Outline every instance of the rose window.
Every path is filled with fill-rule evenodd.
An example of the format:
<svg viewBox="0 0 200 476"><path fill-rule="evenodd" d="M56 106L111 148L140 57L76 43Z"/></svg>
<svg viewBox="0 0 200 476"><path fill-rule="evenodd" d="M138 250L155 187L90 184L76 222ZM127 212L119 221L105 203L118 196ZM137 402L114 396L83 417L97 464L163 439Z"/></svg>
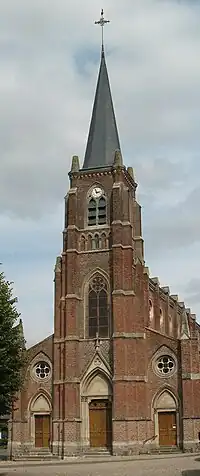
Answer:
<svg viewBox="0 0 200 476"><path fill-rule="evenodd" d="M157 370L160 374L168 376L173 373L173 372L175 368L175 363L173 358L169 356L163 356L159 358L156 364Z"/></svg>
<svg viewBox="0 0 200 476"><path fill-rule="evenodd" d="M43 380L47 378L50 374L50 367L48 363L44 362L39 362L35 367L35 373L38 378Z"/></svg>

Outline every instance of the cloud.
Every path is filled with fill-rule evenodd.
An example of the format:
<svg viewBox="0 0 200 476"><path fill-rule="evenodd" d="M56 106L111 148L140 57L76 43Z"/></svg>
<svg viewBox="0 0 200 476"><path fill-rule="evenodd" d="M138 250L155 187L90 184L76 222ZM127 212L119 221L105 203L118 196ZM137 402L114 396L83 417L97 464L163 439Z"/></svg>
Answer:
<svg viewBox="0 0 200 476"><path fill-rule="evenodd" d="M0 7L1 19L0 41L1 61L0 96L1 103L0 120L1 163L0 184L1 195L0 211L26 217L39 217L56 206L66 192L68 185L67 175L72 154L77 153L83 158L98 66L98 54L100 34L95 29L94 20L98 14L98 5L91 6L89 1L85 1L83 18L80 0L71 2L43 0L32 2L10 0ZM106 31L107 57L122 144L125 152L132 153L130 161L134 164L139 149L140 156L149 153L156 156L161 143L168 151L172 148L186 148L189 154L192 147L199 147L200 94L199 90L200 74L199 54L200 40L197 12L198 6L168 1L126 1L122 8L109 0L106 14L113 20ZM166 170L166 164L164 160L162 169Z"/></svg>
<svg viewBox="0 0 200 476"><path fill-rule="evenodd" d="M185 291L188 293L195 293L199 292L200 294L200 279L198 278L194 278L190 280L187 284L185 288Z"/></svg>
<svg viewBox="0 0 200 476"><path fill-rule="evenodd" d="M159 206L159 202L152 205L152 214L151 227L148 225L147 231L148 237L147 236L148 244L152 249L158 253L164 249L177 249L181 247L191 246L193 244L200 242L200 225L198 217L199 213L200 193L200 186L192 191L189 195L177 204L169 206Z"/></svg>
<svg viewBox="0 0 200 476"><path fill-rule="evenodd" d="M100 28L94 25L102 6L99 1L94 2L77 0L28 0L8 0L0 3L0 154L0 201L1 257L9 279L14 279L20 304L26 323L26 334L33 337L35 322L39 324L36 339L52 328L52 270L56 254L60 251L63 223L63 200L68 188L68 174L72 154L78 154L83 161L99 64L100 46ZM165 0L127 0L120 2L107 0L105 15L112 21L105 30L107 62L125 165L133 165L139 185L138 196L143 208L144 233L147 263L161 271L162 280L168 279L181 290L189 267L189 279L195 278L198 273L194 265L190 268L191 248L199 244L198 203L200 196L199 134L200 112L200 65L199 60L200 38L199 20L200 2ZM172 268L183 249L187 272L182 271L174 278ZM167 268L170 256L171 270ZM200 254L198 248L197 261Z"/></svg>
<svg viewBox="0 0 200 476"><path fill-rule="evenodd" d="M3 264L1 267L5 274L7 279L14 282L14 293L18 298L18 309L22 316L26 338L29 346L45 337L53 331L53 312L54 268L56 256L60 254L62 249L62 232L64 211L62 207L57 208L56 212L38 221L34 220L14 219L4 216L1 217L1 253L0 258Z"/></svg>
<svg viewBox="0 0 200 476"><path fill-rule="evenodd" d="M189 304L196 307L198 305L199 309L200 307L200 279L197 277L189 280L185 286L184 292L185 292L186 297Z"/></svg>
<svg viewBox="0 0 200 476"><path fill-rule="evenodd" d="M160 190L176 187L182 186L188 175L188 171L186 166L181 161L173 162L170 158L166 157L149 158L149 161L146 156L142 161L140 160L137 164L137 172L138 176L139 184L146 193L152 191L152 192L156 191L156 193Z"/></svg>

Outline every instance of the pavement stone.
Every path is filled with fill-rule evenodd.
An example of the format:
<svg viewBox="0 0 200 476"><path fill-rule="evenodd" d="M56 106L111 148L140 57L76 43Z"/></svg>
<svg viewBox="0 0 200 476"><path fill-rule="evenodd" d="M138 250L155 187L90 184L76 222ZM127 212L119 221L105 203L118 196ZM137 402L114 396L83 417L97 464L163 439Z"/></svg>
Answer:
<svg viewBox="0 0 200 476"><path fill-rule="evenodd" d="M70 459L55 463L55 461L42 463L43 462L35 462L31 465L23 464L23 462L10 462L9 466L7 462L1 463L0 468L0 476L48 476L106 476L107 474L110 476L200 476L200 454L193 455L189 454L167 455L162 456L158 455L142 457L135 457L135 459L128 457L121 458L117 460L113 458L106 461L92 460L88 461L88 458L84 460L78 458L75 465Z"/></svg>

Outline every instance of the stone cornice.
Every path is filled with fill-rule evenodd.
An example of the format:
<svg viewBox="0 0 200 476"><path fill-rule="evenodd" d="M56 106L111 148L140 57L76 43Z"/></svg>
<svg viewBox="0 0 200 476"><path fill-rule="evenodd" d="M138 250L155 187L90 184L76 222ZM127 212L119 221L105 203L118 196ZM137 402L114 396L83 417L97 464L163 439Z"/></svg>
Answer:
<svg viewBox="0 0 200 476"><path fill-rule="evenodd" d="M110 226L105 224L101 225L87 226L84 228L79 229L80 232L84 234L87 233L91 233L92 230L92 232L96 231L98 232L101 231L101 232L108 231L110 230Z"/></svg>
<svg viewBox="0 0 200 476"><path fill-rule="evenodd" d="M113 382L119 382L128 381L133 382L131 381L140 382L147 382L147 377L145 376L133 376L123 375L125 376L121 376L115 377L113 378Z"/></svg>
<svg viewBox="0 0 200 476"><path fill-rule="evenodd" d="M81 300L83 299L76 294L67 294L65 297L65 299L75 299L79 301L83 301Z"/></svg>
<svg viewBox="0 0 200 476"><path fill-rule="evenodd" d="M133 290L126 290L128 291L121 289L116 290L112 291L112 295L116 295L131 296L135 296L135 294Z"/></svg>
<svg viewBox="0 0 200 476"><path fill-rule="evenodd" d="M80 340L78 336L71 335L71 336L64 337L58 338L54 338L54 343L56 344L60 344L64 343L68 341L72 341L72 342L76 341L76 342Z"/></svg>
<svg viewBox="0 0 200 476"><path fill-rule="evenodd" d="M67 195L70 195L78 193L77 192L77 187L73 187L69 189Z"/></svg>
<svg viewBox="0 0 200 476"><path fill-rule="evenodd" d="M65 253L62 253L62 254L75 253L78 255L83 254L90 254L96 252L94 253L99 252L97 253L103 252L103 253L111 251L110 250L110 248L103 248L88 250L80 251L76 249L72 248L68 248L70 249L67 249Z"/></svg>
<svg viewBox="0 0 200 476"><path fill-rule="evenodd" d="M53 384L58 385L65 383L75 383L80 384L80 378L72 377L68 377L67 379L67 377L63 379L55 380L54 379Z"/></svg>
<svg viewBox="0 0 200 476"><path fill-rule="evenodd" d="M80 254L90 254L96 252L94 253L99 253L104 252L102 253L109 252L110 250L110 248L100 248L98 249L86 250L78 252Z"/></svg>
<svg viewBox="0 0 200 476"><path fill-rule="evenodd" d="M122 421L120 422L129 421L152 421L151 418L145 417L118 417L120 418L115 417L117 418L112 418L112 421ZM116 441L118 442L114 442L112 443L116 446L119 446L121 442ZM137 443L138 445L138 441L137 439ZM127 444L127 442L124 443Z"/></svg>
<svg viewBox="0 0 200 476"><path fill-rule="evenodd" d="M114 183L112 188L115 189L120 189L123 184L124 186L124 182L122 180L118 180L118 181Z"/></svg>
<svg viewBox="0 0 200 476"><path fill-rule="evenodd" d="M87 338L81 337L74 335L69 335L67 336L58 338L54 338L54 343L59 344L69 341L87 342L95 342L96 340L96 338ZM100 338L101 342L107 341L110 342L111 338L106 338L102 337Z"/></svg>
<svg viewBox="0 0 200 476"><path fill-rule="evenodd" d="M117 225L128 226L132 227L131 223L129 223L131 222L126 220L126 221L117 220L113 220L111 224L112 225Z"/></svg>
<svg viewBox="0 0 200 476"><path fill-rule="evenodd" d="M133 250L133 247L130 245L115 244L111 246L113 247L111 248L118 248L125 249L129 249Z"/></svg>
<svg viewBox="0 0 200 476"><path fill-rule="evenodd" d="M112 337L114 338L118 338L133 339L144 339L146 338L146 334L145 333L135 332L137 333L132 332L134 333L115 332Z"/></svg>
<svg viewBox="0 0 200 476"><path fill-rule="evenodd" d="M187 373L183 373L182 375L182 379L185 380L200 380L200 373L193 373L189 372Z"/></svg>
<svg viewBox="0 0 200 476"><path fill-rule="evenodd" d="M77 173L78 172L72 173L74 172L69 172L70 179L71 178L76 178L80 180L81 179L86 177L90 178L93 177L97 177L109 175L112 175L112 166L107 166L109 167L105 167L93 169L82 169Z"/></svg>
<svg viewBox="0 0 200 476"><path fill-rule="evenodd" d="M78 418L72 418L58 419L56 418L51 420L53 421L51 422L55 423L70 422L82 422L82 419Z"/></svg>
<svg viewBox="0 0 200 476"><path fill-rule="evenodd" d="M142 236L137 236L133 237L133 239L135 242L140 241L144 241L144 240Z"/></svg>
<svg viewBox="0 0 200 476"><path fill-rule="evenodd" d="M80 230L77 226L73 224L74 225L68 225L67 228L66 227L63 231L63 233L65 233L69 230L75 230L79 232Z"/></svg>
<svg viewBox="0 0 200 476"><path fill-rule="evenodd" d="M77 249L73 248L68 248L70 249L67 249L65 253L67 254L68 253L74 253L79 254L80 253Z"/></svg>

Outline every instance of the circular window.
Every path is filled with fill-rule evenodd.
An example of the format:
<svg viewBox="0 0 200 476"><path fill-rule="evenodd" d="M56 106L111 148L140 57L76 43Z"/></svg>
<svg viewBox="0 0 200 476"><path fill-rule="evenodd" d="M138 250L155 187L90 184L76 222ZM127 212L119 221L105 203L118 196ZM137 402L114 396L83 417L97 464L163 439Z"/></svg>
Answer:
<svg viewBox="0 0 200 476"><path fill-rule="evenodd" d="M163 375L164 376L168 376L172 374L174 372L175 368L175 364L174 359L170 356L163 356L159 358L156 363L156 369L158 373Z"/></svg>
<svg viewBox="0 0 200 476"><path fill-rule="evenodd" d="M50 367L48 363L44 362L39 362L35 367L35 373L37 377L38 378L43 380L47 378L50 374Z"/></svg>

